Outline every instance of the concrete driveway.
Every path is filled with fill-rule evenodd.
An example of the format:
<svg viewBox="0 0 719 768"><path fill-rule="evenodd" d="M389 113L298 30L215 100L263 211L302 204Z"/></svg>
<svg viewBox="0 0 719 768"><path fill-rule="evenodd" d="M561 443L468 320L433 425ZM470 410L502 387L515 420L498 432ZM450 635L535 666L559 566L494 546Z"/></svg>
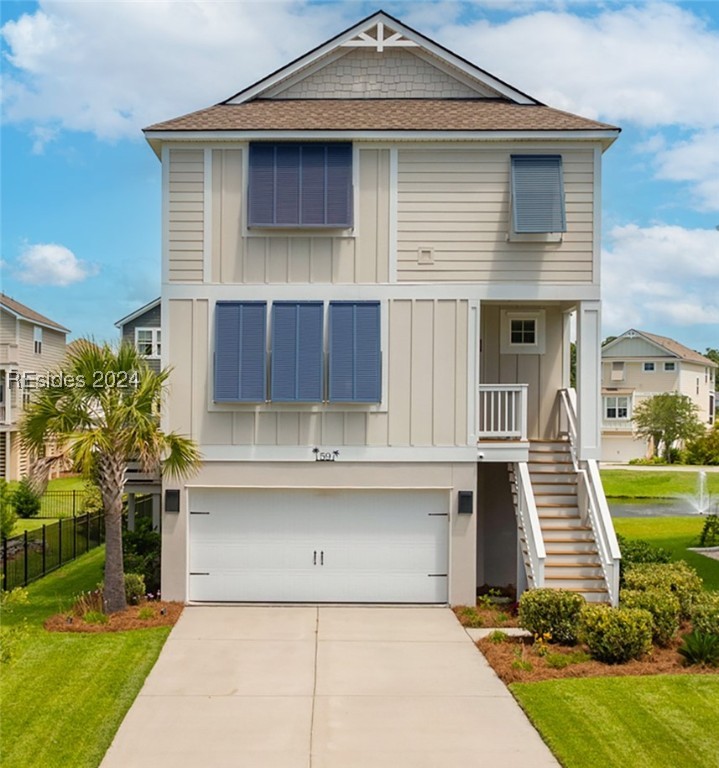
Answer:
<svg viewBox="0 0 719 768"><path fill-rule="evenodd" d="M499 768L559 766L508 691L493 672L448 608L385 607L207 607L187 607L117 734L100 768L377 768L467 768L477 766Z"/></svg>

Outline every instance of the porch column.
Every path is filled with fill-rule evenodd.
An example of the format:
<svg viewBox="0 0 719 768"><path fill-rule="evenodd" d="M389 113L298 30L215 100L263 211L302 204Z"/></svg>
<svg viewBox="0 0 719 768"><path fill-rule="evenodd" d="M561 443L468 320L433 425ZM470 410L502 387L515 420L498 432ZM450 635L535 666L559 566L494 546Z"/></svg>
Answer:
<svg viewBox="0 0 719 768"><path fill-rule="evenodd" d="M136 498L135 493L130 492L127 496L127 530L135 532L135 516L136 504L135 506Z"/></svg>
<svg viewBox="0 0 719 768"><path fill-rule="evenodd" d="M599 301L580 301L577 307L577 417L579 439L577 449L579 459L599 459L601 452L601 317Z"/></svg>
<svg viewBox="0 0 719 768"><path fill-rule="evenodd" d="M160 531L160 521L161 499L161 495L158 493L152 493L152 528L156 531Z"/></svg>

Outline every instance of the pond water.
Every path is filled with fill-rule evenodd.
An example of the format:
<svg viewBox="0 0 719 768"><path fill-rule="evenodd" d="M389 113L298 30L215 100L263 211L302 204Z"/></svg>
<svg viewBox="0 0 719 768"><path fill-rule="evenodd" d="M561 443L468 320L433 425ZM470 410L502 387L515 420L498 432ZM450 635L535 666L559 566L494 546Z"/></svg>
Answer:
<svg viewBox="0 0 719 768"><path fill-rule="evenodd" d="M679 516L698 517L691 504L682 499L622 500L608 499L608 504L612 517L662 517Z"/></svg>

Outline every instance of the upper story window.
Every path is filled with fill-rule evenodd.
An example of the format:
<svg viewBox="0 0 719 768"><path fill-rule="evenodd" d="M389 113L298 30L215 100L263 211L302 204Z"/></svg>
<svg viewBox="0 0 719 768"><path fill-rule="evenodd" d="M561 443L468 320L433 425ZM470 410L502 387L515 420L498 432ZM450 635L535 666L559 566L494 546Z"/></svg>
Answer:
<svg viewBox="0 0 719 768"><path fill-rule="evenodd" d="M624 361L613 361L611 365L611 381L624 381Z"/></svg>
<svg viewBox="0 0 719 768"><path fill-rule="evenodd" d="M511 166L512 228L516 234L566 233L566 219L562 165L562 157L558 155L511 155Z"/></svg>
<svg viewBox="0 0 719 768"><path fill-rule="evenodd" d="M273 143L255 142L250 144L249 157L248 223L250 227L321 228L349 228L353 225L352 206L352 143Z"/></svg>
<svg viewBox="0 0 719 768"><path fill-rule="evenodd" d="M41 354L42 352L43 331L41 327L37 326L33 326L33 348L34 354Z"/></svg>
<svg viewBox="0 0 719 768"><path fill-rule="evenodd" d="M655 370L655 363L653 362L644 362L643 365L643 371L646 372L654 372Z"/></svg>
<svg viewBox="0 0 719 768"><path fill-rule="evenodd" d="M158 360L161 356L161 330L158 328L135 328L135 345L139 353L145 357Z"/></svg>
<svg viewBox="0 0 719 768"><path fill-rule="evenodd" d="M327 345L324 341L324 303L320 301L277 301L272 304L268 367L267 331L267 306L265 302L221 301L216 304L215 321L214 402L264 402L267 398L266 372L269 368L269 400L281 403L296 402L381 403L381 364L380 303L376 301L329 301Z"/></svg>
<svg viewBox="0 0 719 768"><path fill-rule="evenodd" d="M673 362L664 362L663 367L665 372L672 372L676 371L676 363L672 361Z"/></svg>

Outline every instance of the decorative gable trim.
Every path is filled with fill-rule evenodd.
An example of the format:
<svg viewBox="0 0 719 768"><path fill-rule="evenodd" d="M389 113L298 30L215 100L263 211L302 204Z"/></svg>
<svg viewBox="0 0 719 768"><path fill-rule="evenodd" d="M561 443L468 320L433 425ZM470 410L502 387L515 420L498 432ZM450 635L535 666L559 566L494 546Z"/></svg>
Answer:
<svg viewBox="0 0 719 768"><path fill-rule="evenodd" d="M327 55L347 47L359 47L359 41L365 47L377 50L394 47L410 47L426 51L470 77L480 91L487 87L496 92L498 96L520 104L541 104L537 100L513 87L426 37L384 12L378 12L357 23L352 27L221 103L226 104L240 104L256 98L269 97L272 89L302 71L306 76L306 68L314 65L325 66ZM384 38L386 26L393 30L389 38ZM375 37L370 36L372 31L376 31Z"/></svg>

